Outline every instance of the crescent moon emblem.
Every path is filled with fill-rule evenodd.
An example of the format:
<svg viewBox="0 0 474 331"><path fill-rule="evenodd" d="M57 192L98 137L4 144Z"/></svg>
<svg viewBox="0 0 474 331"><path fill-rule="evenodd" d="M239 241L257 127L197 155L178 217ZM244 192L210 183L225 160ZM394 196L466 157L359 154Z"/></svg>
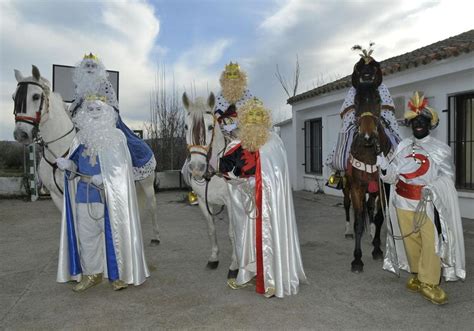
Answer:
<svg viewBox="0 0 474 331"><path fill-rule="evenodd" d="M408 179L412 179L423 175L428 171L430 164L429 160L425 155L421 154L415 154L414 156L410 155L409 155L405 158L408 158L413 157L421 161L421 165L420 166L416 171L409 173L402 174L400 175Z"/></svg>

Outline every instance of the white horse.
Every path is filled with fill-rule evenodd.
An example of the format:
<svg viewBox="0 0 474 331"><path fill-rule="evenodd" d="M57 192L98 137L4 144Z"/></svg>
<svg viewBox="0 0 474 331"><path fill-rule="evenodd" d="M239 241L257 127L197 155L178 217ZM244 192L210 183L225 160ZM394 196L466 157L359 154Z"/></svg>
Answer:
<svg viewBox="0 0 474 331"><path fill-rule="evenodd" d="M188 169L191 175L191 187L198 197L199 206L207 221L208 227L208 233L211 244L211 255L208 261L207 267L211 269L217 268L219 251L216 234L215 223L215 217L226 205L229 218L229 235L232 246L232 260L229 269L228 278L233 278L237 277L238 267L235 251L234 235L231 218L230 203L230 198L228 189L224 179L214 175L212 167L217 167L217 160L222 154L225 148L225 139L218 125L215 117L212 111L215 101L214 93L210 94L206 103L202 98L197 98L194 103L190 101L185 92L183 95L183 103L187 113L185 119L186 139L190 155L190 159L188 163Z"/></svg>
<svg viewBox="0 0 474 331"><path fill-rule="evenodd" d="M24 77L21 72L15 69L15 75L18 85L13 97L15 104L14 114L16 123L14 133L15 140L26 145L36 141L41 132L41 143L44 147L43 156L39 164L38 173L42 182L48 189L57 208L61 211L63 206L64 173L56 167L55 160L59 157L65 157L68 153L69 147L76 133L75 128L69 116L66 105L59 94L52 92L49 81L40 75L38 68L33 65L32 77ZM153 227L153 238L150 245L158 245L160 242L158 222L158 215L155 194L153 185L155 177L154 171L150 176L136 183L137 195L141 215L151 216Z"/></svg>

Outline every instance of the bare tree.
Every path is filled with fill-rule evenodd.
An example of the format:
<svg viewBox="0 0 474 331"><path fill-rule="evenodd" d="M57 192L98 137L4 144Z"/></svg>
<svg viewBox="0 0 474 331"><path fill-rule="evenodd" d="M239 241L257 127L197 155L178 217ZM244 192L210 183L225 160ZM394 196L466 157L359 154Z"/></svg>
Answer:
<svg viewBox="0 0 474 331"><path fill-rule="evenodd" d="M150 95L150 120L145 126L150 145L157 159L157 171L180 169L186 157L186 149L184 123L184 112L181 107L180 98L176 88L174 77L169 82L166 75L165 65L160 65L157 70L154 88ZM168 94L169 87L171 90Z"/></svg>
<svg viewBox="0 0 474 331"><path fill-rule="evenodd" d="M288 81L285 76L282 75L279 69L279 65L277 63L276 68L276 70L275 75L279 82L282 87L289 98L295 96L297 93L299 81L300 71L300 67L299 62L298 55L296 55L296 59L295 68L292 79L291 81Z"/></svg>

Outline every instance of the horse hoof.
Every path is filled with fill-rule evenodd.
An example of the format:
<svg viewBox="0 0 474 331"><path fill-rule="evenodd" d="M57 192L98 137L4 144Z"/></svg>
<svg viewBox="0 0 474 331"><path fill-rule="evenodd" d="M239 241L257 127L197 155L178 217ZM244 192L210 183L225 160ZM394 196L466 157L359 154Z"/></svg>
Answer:
<svg viewBox="0 0 474 331"><path fill-rule="evenodd" d="M359 273L363 272L363 265L364 265L362 261L358 262L354 261L351 264L351 271L354 273Z"/></svg>
<svg viewBox="0 0 474 331"><path fill-rule="evenodd" d="M375 249L372 253L373 260L383 260L383 251L379 249L380 250L375 251Z"/></svg>
<svg viewBox="0 0 474 331"><path fill-rule="evenodd" d="M238 269L234 270L230 270L229 268L227 279L233 279L237 278L238 273Z"/></svg>
<svg viewBox="0 0 474 331"><path fill-rule="evenodd" d="M345 239L354 239L354 235L352 234L345 234Z"/></svg>
<svg viewBox="0 0 474 331"><path fill-rule="evenodd" d="M206 268L209 269L213 270L217 268L219 263L219 261L208 261Z"/></svg>
<svg viewBox="0 0 474 331"><path fill-rule="evenodd" d="M152 239L150 242L150 246L158 246L160 244L160 240L158 239Z"/></svg>

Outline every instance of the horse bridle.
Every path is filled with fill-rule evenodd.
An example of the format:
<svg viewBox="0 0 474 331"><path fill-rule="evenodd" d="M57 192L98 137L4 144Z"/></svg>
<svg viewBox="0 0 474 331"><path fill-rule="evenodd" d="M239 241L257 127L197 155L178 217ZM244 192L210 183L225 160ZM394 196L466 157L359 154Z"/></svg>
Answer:
<svg viewBox="0 0 474 331"><path fill-rule="evenodd" d="M41 121L43 112L43 108L46 99L46 104L49 104L48 100L50 100L45 96L49 95L45 89L43 85L35 82L19 82L16 86L27 85L35 85L41 88L42 92L40 105L38 109L35 113L35 117L19 115L17 109L14 109L13 113L15 116L15 123L20 122L26 123L33 126L34 128L39 129L39 125ZM50 141L46 142L41 138L36 137L39 130L35 132L34 138L37 140L40 145L44 145L47 149L49 144L56 142L70 134L75 129L74 124L71 129L67 132L61 136ZM49 112L49 105L47 105L45 109L46 109L45 113ZM15 101L18 96L17 94L15 97ZM55 154L50 151L53 155Z"/></svg>
<svg viewBox="0 0 474 331"><path fill-rule="evenodd" d="M217 121L216 116L211 114L213 117L213 128L210 143L206 146L207 145L189 144L187 145L187 149L190 155L196 154L199 155L204 156L206 160L206 169L205 173L203 177L208 181L215 175L215 169L212 169L212 171L209 171L210 162L210 158L212 154L212 145L214 140ZM200 149L198 150L193 150L191 149ZM203 151L198 151L201 150Z"/></svg>
<svg viewBox="0 0 474 331"><path fill-rule="evenodd" d="M205 180L205 200L206 208L209 214L214 217L220 214L224 208L224 204L221 208L217 213L212 213L209 206L208 199L208 189L209 183L213 176L218 174L215 169L210 169L210 158L212 154L212 147L215 135L217 120L215 115L211 114L213 117L213 129L210 143L206 146L207 145L188 144L187 148L190 154L190 155L195 154L200 155L205 157L206 161L206 169L203 177ZM205 152L200 151L190 150L194 148L200 149ZM224 151L226 148L224 146Z"/></svg>
<svg viewBox="0 0 474 331"><path fill-rule="evenodd" d="M35 117L28 116L18 115L18 109L15 107L13 113L15 117L15 123L22 122L33 126L37 130L34 130L33 135L34 141L38 143L43 149L42 154L43 158L53 169L53 176L54 182L59 191L63 194L63 192L56 181L55 173L58 167L57 166L56 161L51 162L47 158L45 154L45 150L47 150L52 154L55 159L58 157L55 153L50 150L48 145L57 141L65 137L75 130L74 124L71 129L61 136L50 141L45 142L42 137L38 137L39 127L42 118L43 108L46 99L46 104L48 104L49 98L45 98L48 94L43 85L35 82L18 82L17 87L24 85L35 85L41 88L42 92L40 105L38 109L35 113ZM69 152L69 148L68 150L60 157L65 157ZM49 112L49 105L47 105L45 113ZM15 105L16 103L16 99L19 95L15 95ZM27 96L25 94L25 99Z"/></svg>
<svg viewBox="0 0 474 331"><path fill-rule="evenodd" d="M376 127L375 129L378 135L378 126L380 122L380 117L371 112L367 111L368 112L364 112L358 116L357 117L358 122L361 118L369 116L375 119ZM380 154L381 150L380 144L378 140L379 139L375 139L374 144L374 150L375 148L376 155ZM359 123L358 126L359 131L360 129ZM357 133L360 134L360 131Z"/></svg>
<svg viewBox="0 0 474 331"><path fill-rule="evenodd" d="M39 124L40 124L43 107L45 99L45 95L46 93L43 85L40 84L35 82L18 82L17 87L23 86L24 85L28 86L29 85L35 85L40 87L42 91L41 96L41 100L39 108L35 113L35 117L28 116L18 115L18 109L14 108L13 115L14 113L15 119L15 123L20 122L26 123L38 129ZM16 104L16 99L19 95L15 95L15 102Z"/></svg>

